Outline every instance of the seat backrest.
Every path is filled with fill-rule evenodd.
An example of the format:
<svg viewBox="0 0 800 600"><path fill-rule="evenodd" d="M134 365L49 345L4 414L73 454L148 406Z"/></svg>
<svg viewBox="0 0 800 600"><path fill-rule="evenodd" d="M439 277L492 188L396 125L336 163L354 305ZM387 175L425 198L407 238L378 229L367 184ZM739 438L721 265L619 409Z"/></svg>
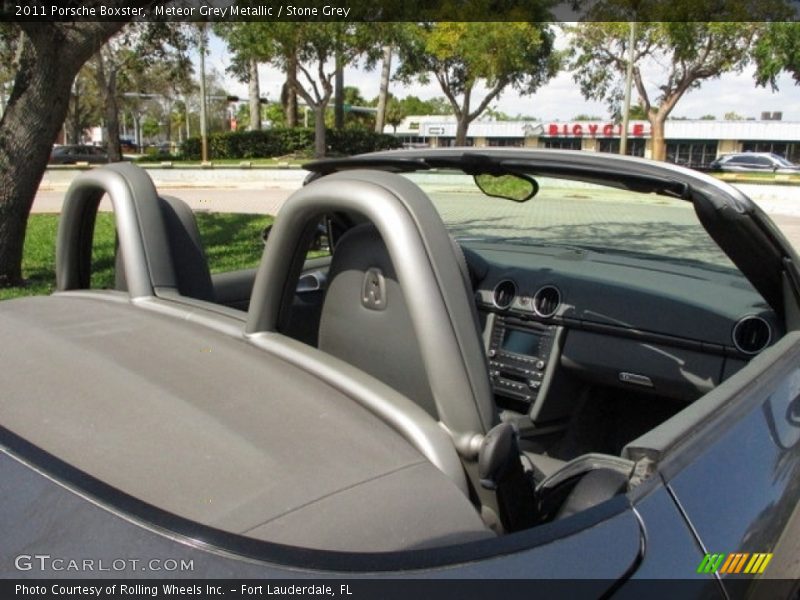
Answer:
<svg viewBox="0 0 800 600"><path fill-rule="evenodd" d="M173 266L178 291L181 295L214 303L215 295L207 258L194 214L188 205L180 199L172 196L158 196L158 202L166 232L169 248L170 260ZM115 263L115 289L127 290L122 252L117 248Z"/></svg>
<svg viewBox="0 0 800 600"><path fill-rule="evenodd" d="M388 252L378 231L372 224L364 224L351 229L338 241L329 270L328 283L320 323L318 347L374 376L414 401L434 417L439 417L410 314Z"/></svg>
<svg viewBox="0 0 800 600"><path fill-rule="evenodd" d="M160 196L159 200L167 231L170 250L178 286L178 290L181 295L211 302L215 301L214 290L207 258L194 214L188 205L180 199L169 196Z"/></svg>

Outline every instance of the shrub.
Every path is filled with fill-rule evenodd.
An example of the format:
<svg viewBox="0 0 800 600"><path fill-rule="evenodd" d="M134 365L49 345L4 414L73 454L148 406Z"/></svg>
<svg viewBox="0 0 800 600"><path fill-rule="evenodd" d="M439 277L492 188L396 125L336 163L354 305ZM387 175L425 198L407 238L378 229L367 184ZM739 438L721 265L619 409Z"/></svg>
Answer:
<svg viewBox="0 0 800 600"><path fill-rule="evenodd" d="M243 159L279 157L291 154L313 155L314 135L313 130L304 128L275 128L270 130L255 131L215 133L208 136L209 154L214 159ZM349 128L342 130L327 130L326 135L326 143L329 155L350 155L386 149L398 148L402 145L399 140L391 135L375 133L366 129ZM201 156L201 142L199 136L183 141L182 148L183 158L191 160L199 160Z"/></svg>

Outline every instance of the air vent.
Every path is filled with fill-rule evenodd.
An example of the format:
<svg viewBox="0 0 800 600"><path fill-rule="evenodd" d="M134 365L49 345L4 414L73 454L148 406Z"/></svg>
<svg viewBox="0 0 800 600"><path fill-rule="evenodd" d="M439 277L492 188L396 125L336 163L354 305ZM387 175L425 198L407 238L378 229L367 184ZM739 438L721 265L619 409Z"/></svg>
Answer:
<svg viewBox="0 0 800 600"><path fill-rule="evenodd" d="M540 317L549 318L556 314L561 302L561 295L558 289L552 285L548 285L541 288L536 292L533 298L532 304L534 312Z"/></svg>
<svg viewBox="0 0 800 600"><path fill-rule="evenodd" d="M512 304L517 293L517 286L512 280L503 280L495 286L493 294L493 301L496 307L502 310L508 309Z"/></svg>
<svg viewBox="0 0 800 600"><path fill-rule="evenodd" d="M738 321L733 330L733 343L737 349L746 354L756 354L760 352L769 345L772 335L770 326L763 318L755 316L747 316Z"/></svg>

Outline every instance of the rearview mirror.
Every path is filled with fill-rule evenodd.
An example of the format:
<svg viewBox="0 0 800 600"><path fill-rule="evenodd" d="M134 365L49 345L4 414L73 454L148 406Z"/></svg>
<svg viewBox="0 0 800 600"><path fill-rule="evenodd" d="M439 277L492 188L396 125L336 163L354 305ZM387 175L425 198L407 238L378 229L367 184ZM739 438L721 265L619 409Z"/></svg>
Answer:
<svg viewBox="0 0 800 600"><path fill-rule="evenodd" d="M517 174L509 174L495 175L486 173L474 175L474 180L476 184L482 192L489 196L502 198L512 200L518 202L524 202L535 196L539 189L538 183L533 179L529 177Z"/></svg>

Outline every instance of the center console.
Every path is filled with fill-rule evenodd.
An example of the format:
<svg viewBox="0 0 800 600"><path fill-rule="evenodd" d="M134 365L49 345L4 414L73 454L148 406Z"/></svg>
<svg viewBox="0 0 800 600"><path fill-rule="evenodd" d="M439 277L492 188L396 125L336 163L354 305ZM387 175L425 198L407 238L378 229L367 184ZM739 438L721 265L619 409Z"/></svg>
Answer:
<svg viewBox="0 0 800 600"><path fill-rule="evenodd" d="M502 315L496 315L491 331L488 350L490 379L496 395L512 400L514 406L527 413L535 403L540 393L544 393L547 380L546 376L553 352L557 326L530 321L525 321Z"/></svg>

